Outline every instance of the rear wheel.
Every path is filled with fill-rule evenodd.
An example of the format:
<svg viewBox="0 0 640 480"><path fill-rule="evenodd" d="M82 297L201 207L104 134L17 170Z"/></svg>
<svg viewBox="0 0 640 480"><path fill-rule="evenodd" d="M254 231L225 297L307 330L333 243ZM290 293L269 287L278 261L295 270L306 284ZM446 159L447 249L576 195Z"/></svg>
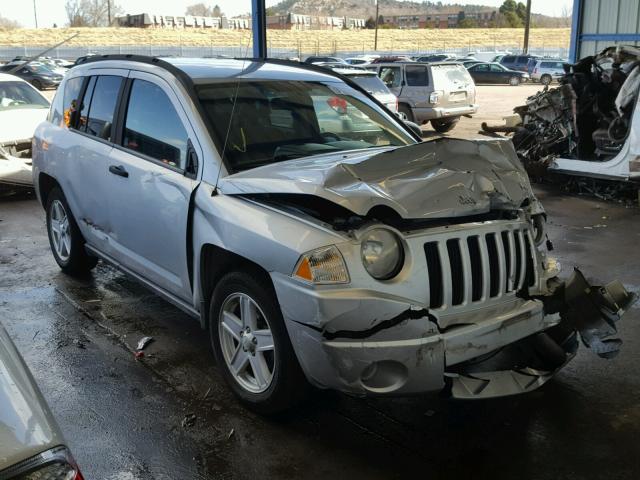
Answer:
<svg viewBox="0 0 640 480"><path fill-rule="evenodd" d="M458 122L460 117L456 117L452 119L442 120L431 120L431 124L435 131L440 133L444 133L449 131L453 129Z"/></svg>
<svg viewBox="0 0 640 480"><path fill-rule="evenodd" d="M286 410L299 402L307 391L308 385L293 350L272 285L263 274L238 271L225 275L219 282L212 295L210 306L209 327L210 339L217 362L229 387L246 406L260 413L271 414Z"/></svg>
<svg viewBox="0 0 640 480"><path fill-rule="evenodd" d="M84 275L97 265L97 258L87 254L84 239L70 210L65 197L60 188L56 187L47 196L46 219L47 230L51 249L55 260L64 272L71 275Z"/></svg>
<svg viewBox="0 0 640 480"><path fill-rule="evenodd" d="M540 82L545 86L551 84L552 80L552 78L550 75L546 74L545 74L541 76Z"/></svg>
<svg viewBox="0 0 640 480"><path fill-rule="evenodd" d="M405 104L400 104L398 107L398 111L404 114L407 120L412 122L416 122L415 121L412 109L407 105Z"/></svg>
<svg viewBox="0 0 640 480"><path fill-rule="evenodd" d="M512 76L509 81L509 85L514 86L518 86L520 83L520 78L517 76Z"/></svg>

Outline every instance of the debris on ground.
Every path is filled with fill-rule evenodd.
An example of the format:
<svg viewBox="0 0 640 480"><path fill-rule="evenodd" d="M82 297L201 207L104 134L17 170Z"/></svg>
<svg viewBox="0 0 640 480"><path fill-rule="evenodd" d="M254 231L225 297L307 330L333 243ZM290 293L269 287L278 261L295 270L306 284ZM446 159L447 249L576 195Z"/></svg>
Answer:
<svg viewBox="0 0 640 480"><path fill-rule="evenodd" d="M153 337L146 336L139 340L136 351L141 351L143 350L154 340Z"/></svg>
<svg viewBox="0 0 640 480"><path fill-rule="evenodd" d="M227 438L229 441L234 434L235 432L235 430L233 427L229 432L227 436Z"/></svg>
<svg viewBox="0 0 640 480"><path fill-rule="evenodd" d="M136 359L140 359L144 357L145 356L143 351L136 351L134 352L134 356Z"/></svg>
<svg viewBox="0 0 640 480"><path fill-rule="evenodd" d="M187 416L186 414L181 423L182 427L185 428L191 427L195 425L196 421L197 418L195 414L191 413L187 414Z"/></svg>
<svg viewBox="0 0 640 480"><path fill-rule="evenodd" d="M77 339L75 339L74 342L74 344L77 348L82 349L86 349L86 347L85 343Z"/></svg>

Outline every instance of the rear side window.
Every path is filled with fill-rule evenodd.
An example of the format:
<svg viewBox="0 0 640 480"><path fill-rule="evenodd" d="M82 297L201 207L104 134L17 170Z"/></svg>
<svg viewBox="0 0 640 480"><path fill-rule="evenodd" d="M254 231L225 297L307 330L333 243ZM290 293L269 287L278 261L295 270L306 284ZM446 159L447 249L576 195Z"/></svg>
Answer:
<svg viewBox="0 0 640 480"><path fill-rule="evenodd" d="M426 66L405 66L405 74L408 87L409 86L428 86L429 84L428 71Z"/></svg>
<svg viewBox="0 0 640 480"><path fill-rule="evenodd" d="M78 110L78 99L85 77L75 77L66 81L63 94L62 111L58 109L54 109L52 113L51 122L55 125L62 127L69 127L77 121Z"/></svg>
<svg viewBox="0 0 640 480"><path fill-rule="evenodd" d="M389 88L400 87L401 85L401 67L382 67L380 70L379 75L384 84Z"/></svg>
<svg viewBox="0 0 640 480"><path fill-rule="evenodd" d="M108 141L112 141L113 121L115 109L123 79L118 76L98 76L92 78L86 91L81 112L81 122L77 129L84 131L88 134Z"/></svg>
<svg viewBox="0 0 640 480"><path fill-rule="evenodd" d="M187 157L188 135L179 117L170 100L161 88L154 84L143 80L135 79L132 86L127 110L123 140L123 146L152 158L174 168L184 169Z"/></svg>
<svg viewBox="0 0 640 480"><path fill-rule="evenodd" d="M511 64L515 62L515 57L511 56L504 56L501 63L506 64Z"/></svg>
<svg viewBox="0 0 640 480"><path fill-rule="evenodd" d="M529 58L524 56L519 56L521 57L517 57L516 63L519 64L527 64L529 60Z"/></svg>

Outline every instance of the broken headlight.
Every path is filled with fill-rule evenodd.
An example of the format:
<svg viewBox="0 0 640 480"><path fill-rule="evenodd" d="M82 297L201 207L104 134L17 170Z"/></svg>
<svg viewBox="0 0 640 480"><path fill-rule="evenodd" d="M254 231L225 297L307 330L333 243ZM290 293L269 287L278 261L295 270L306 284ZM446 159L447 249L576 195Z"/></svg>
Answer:
<svg viewBox="0 0 640 480"><path fill-rule="evenodd" d="M374 278L380 280L387 280L396 276L400 271L404 263L404 250L401 241L395 233L389 230L377 228L366 232L362 238L361 243L361 258L364 266L368 273Z"/></svg>
<svg viewBox="0 0 640 480"><path fill-rule="evenodd" d="M323 247L303 254L299 260L294 270L293 276L311 283L322 284L349 283L349 278L348 271L343 258L336 246L332 245L327 247Z"/></svg>

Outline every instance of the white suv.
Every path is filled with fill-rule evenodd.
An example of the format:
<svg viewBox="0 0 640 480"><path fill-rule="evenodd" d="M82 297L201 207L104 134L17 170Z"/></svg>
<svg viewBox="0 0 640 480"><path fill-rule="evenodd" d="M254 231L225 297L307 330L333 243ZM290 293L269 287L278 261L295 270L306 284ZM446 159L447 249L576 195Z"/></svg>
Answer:
<svg viewBox="0 0 640 480"><path fill-rule="evenodd" d="M531 77L532 81L538 81L544 85L548 85L552 83L553 80L558 81L565 73L563 66L564 62L560 60L546 59L538 59L531 72Z"/></svg>

